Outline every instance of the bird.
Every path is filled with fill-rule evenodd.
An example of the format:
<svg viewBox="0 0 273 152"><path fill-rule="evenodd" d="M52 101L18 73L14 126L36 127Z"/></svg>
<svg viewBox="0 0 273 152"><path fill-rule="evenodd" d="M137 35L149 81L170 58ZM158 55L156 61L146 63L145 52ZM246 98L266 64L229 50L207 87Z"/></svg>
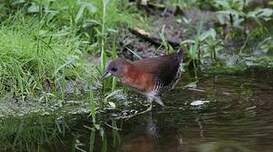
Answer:
<svg viewBox="0 0 273 152"><path fill-rule="evenodd" d="M180 49L176 52L168 55L164 55L156 57L147 58L134 61L127 60L123 58L118 58L110 61L106 66L106 68L102 77L104 79L110 76L116 77L120 79L122 83L126 85L140 93L146 96L151 105L154 100L157 103L162 106L165 106L160 97L162 93L168 90L173 89L180 79L181 73L180 67L183 62L183 51L184 50Z"/></svg>

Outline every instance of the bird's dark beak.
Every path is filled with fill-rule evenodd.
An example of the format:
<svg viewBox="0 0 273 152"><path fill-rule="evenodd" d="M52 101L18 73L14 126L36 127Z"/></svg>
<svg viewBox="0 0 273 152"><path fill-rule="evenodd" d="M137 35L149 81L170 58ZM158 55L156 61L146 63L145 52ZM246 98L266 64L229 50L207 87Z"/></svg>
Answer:
<svg viewBox="0 0 273 152"><path fill-rule="evenodd" d="M103 80L112 75L111 74L111 73L107 71L106 70L101 79Z"/></svg>

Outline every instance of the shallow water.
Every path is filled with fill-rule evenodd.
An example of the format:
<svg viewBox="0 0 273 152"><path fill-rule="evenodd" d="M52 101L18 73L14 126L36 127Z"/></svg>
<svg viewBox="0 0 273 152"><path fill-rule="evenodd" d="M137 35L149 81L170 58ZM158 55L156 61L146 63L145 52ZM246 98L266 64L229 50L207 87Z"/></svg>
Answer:
<svg viewBox="0 0 273 152"><path fill-rule="evenodd" d="M86 115L80 115L65 117L51 116L35 118L35 116L24 119L19 118L15 119L3 120L0 127L1 138L5 137L1 144L0 151L34 151L88 151L92 150L97 151L124 152L241 152L258 151L269 152L273 151L273 78L273 72L258 71L254 70L242 75L224 75L208 76L202 77L198 83L196 88L181 88L191 81L185 78L178 86L175 90L169 92L163 96L163 100L168 107L162 108L156 104L152 111L132 118L128 120L111 121L107 122L108 126L115 126L122 130L111 129L104 124L104 130L94 132L90 130L91 122L88 120ZM209 101L200 105L191 105L192 101ZM103 133L104 137L100 137Z"/></svg>

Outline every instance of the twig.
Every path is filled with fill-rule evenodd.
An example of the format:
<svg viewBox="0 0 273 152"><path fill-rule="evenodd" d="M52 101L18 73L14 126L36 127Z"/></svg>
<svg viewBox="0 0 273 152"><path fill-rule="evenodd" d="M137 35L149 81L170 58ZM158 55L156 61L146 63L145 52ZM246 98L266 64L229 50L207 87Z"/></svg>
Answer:
<svg viewBox="0 0 273 152"><path fill-rule="evenodd" d="M142 59L142 57L136 53L136 52L127 47L125 48L128 50L139 59Z"/></svg>
<svg viewBox="0 0 273 152"><path fill-rule="evenodd" d="M155 45L160 46L163 42L160 38L153 36L150 35L150 33L148 33L141 29L137 28L129 28L129 31L133 34L151 43ZM170 40L166 39L166 43L167 42L173 47L178 47L181 45L179 44L181 43Z"/></svg>

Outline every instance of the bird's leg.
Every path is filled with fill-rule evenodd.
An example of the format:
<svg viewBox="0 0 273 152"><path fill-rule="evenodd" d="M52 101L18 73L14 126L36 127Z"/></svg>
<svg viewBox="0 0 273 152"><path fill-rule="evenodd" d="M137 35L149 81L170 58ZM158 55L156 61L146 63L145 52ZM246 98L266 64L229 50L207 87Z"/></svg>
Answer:
<svg viewBox="0 0 273 152"><path fill-rule="evenodd" d="M163 107L165 106L163 102L162 101L159 96L154 96L153 98L155 101L157 103Z"/></svg>

